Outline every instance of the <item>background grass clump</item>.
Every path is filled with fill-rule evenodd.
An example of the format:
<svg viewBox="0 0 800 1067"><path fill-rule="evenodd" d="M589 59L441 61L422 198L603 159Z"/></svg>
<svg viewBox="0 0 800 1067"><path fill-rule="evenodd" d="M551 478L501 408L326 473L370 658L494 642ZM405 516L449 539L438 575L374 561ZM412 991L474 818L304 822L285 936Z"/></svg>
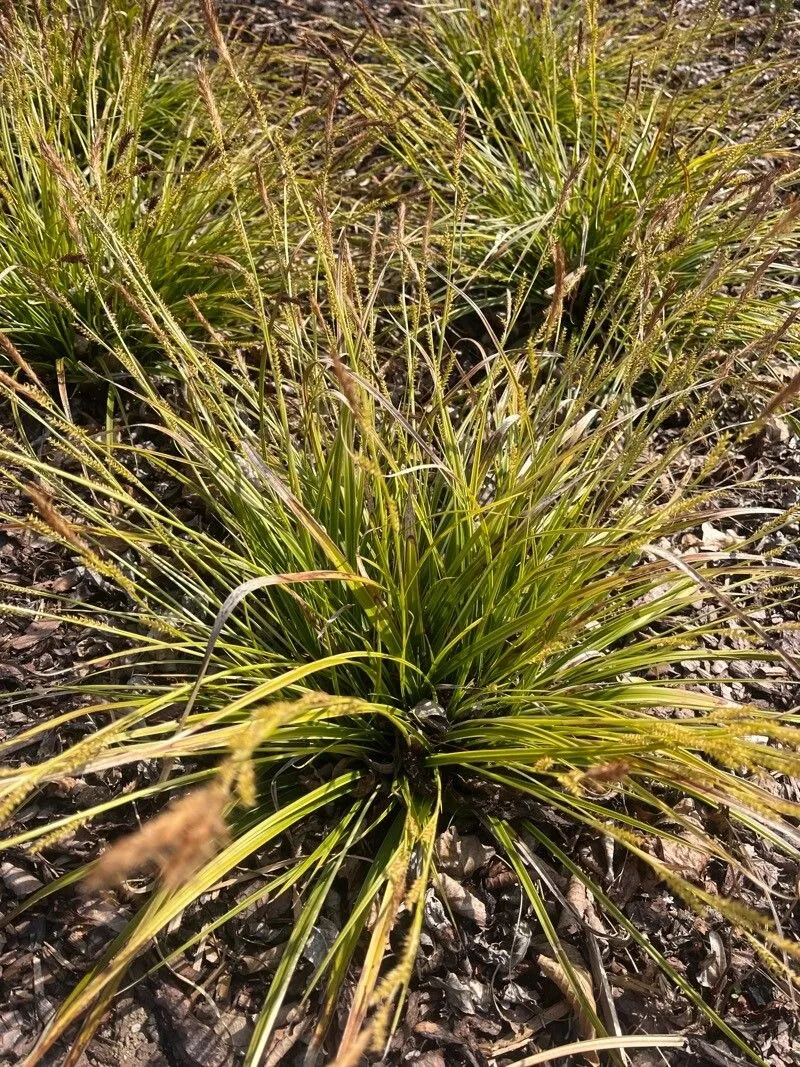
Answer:
<svg viewBox="0 0 800 1067"><path fill-rule="evenodd" d="M463 239L460 278L485 308L502 315L510 302L520 329L557 346L587 351L620 345L659 324L662 329L647 363L658 374L674 360L691 363L698 348L711 349L751 378L771 355L770 341L777 337L784 360L798 343L797 326L787 316L797 297L798 215L792 192L797 188L797 159L790 147L797 76L788 58L766 59L754 45L753 56L716 79L693 79L692 63L725 22L717 7L687 24L585 2L553 5L469 2L456 8L434 6L428 19L399 44L386 38L375 43L375 64L365 63L347 87L354 107L372 118L385 117L386 147L418 175L441 208L455 212Z"/></svg>
<svg viewBox="0 0 800 1067"><path fill-rule="evenodd" d="M97 375L108 391L113 433L98 434L75 419L63 391L54 397L11 339L3 343L17 370L0 380L14 422L0 437L9 488L30 502L28 522L121 593L110 609L48 591L32 606L8 585L8 611L75 621L121 643L83 681L55 683L81 703L27 728L0 752L85 721L95 727L46 758L0 771L0 810L11 818L60 777L157 762L157 781L62 818L9 826L2 845L43 850L118 805L189 791L133 837L42 889L22 910L85 875L96 889L144 872L163 879L49 1023L28 1062L34 1064L68 1033L77 1059L136 958L157 938L167 946L160 967L263 898L291 894L297 911L281 960L269 976L244 1062L260 1063L285 1007L302 952L345 867L358 870L345 921L304 990L318 998L308 1062L337 1054L343 1064L384 1046L412 981L428 888L437 881L436 836L451 818L471 820L506 859L589 1035L606 1032L552 916L532 848L580 882L621 931L736 1048L763 1062L613 899L602 876L573 858L577 827L609 840L703 915L717 914L788 988L797 984L798 946L772 920L665 860L664 846L681 844L729 868L733 885L764 887L747 860L747 841L759 838L797 862L796 805L771 786L800 773L796 712L732 697L726 661L745 658L781 670L786 690L799 676L768 610L786 596L790 561L759 549L767 536L796 522L795 512L746 505L750 487L730 460L780 403L751 418L722 404L735 363L721 360L722 338L738 338L743 364L777 394L782 382L767 361L790 358L790 327L753 347L754 311L781 322L777 293L752 296L795 237L786 216L715 206L718 236L691 227L693 157L683 157L683 184L661 185L667 104L642 96L620 62L608 76L610 94L621 84L626 127L653 155L638 180L659 190L661 211L677 197L676 220L642 209L629 160L600 121L599 27L537 20L530 41L475 7L455 16L442 12L430 32L465 52L458 81L446 64L424 66L419 48L376 39L314 114L277 130L245 55L232 54L211 16L211 38L225 76L220 100L207 75L186 109L210 135L227 226L242 243L226 308L256 339L246 352L165 281L76 162L83 143L42 160L58 209L103 266L85 270L86 301L68 300L76 334L103 356ZM359 166L339 186L329 148L356 130L397 152L410 188L428 173L433 130L454 153L427 185L435 204L389 203L366 241ZM519 199L533 226L504 247L477 165L519 137L518 118L554 180L542 200ZM166 940L176 918L266 846L306 827L313 846L289 857L259 890L222 905L216 918ZM679 547L704 522L747 515L749 529L730 550ZM690 249L660 261L673 273L642 283L644 251L686 223ZM421 78L402 100L376 89L373 49ZM274 164L274 179L241 156L221 117L231 113ZM272 268L267 275L244 181L270 221ZM524 273L504 257L519 238L535 259ZM751 294L724 290L738 270L751 270ZM591 269L593 280L582 312L569 299ZM708 164L738 174L736 145ZM575 47L583 34L566 88L552 82ZM508 156L504 192L517 207L514 162ZM720 669L710 680L690 666L701 657ZM110 304L109 277L123 298L125 317ZM474 33L489 73L464 47ZM318 154L308 155L308 129L322 130ZM752 249L771 234L766 267ZM191 151L183 127L172 151ZM504 271L510 300L496 303ZM170 376L153 373L152 348ZM575 167L576 201L563 171ZM750 619L756 599L767 622Z"/></svg>
<svg viewBox="0 0 800 1067"><path fill-rule="evenodd" d="M250 316L240 277L245 246L231 210L233 199L248 231L248 250L263 270L262 285L268 291L272 228L258 185L269 186L278 168L265 132L258 132L234 100L197 19L188 22L172 5L85 0L52 0L5 6L0 25L0 327L29 355L47 363L59 358L92 366L103 353L76 324L84 323L105 342L112 318L147 341L86 214L88 209L66 190L73 183L124 243L180 320L197 323L193 302L209 325L246 339ZM198 64L214 85L217 117L210 115L198 83ZM223 129L228 148L223 169L214 131L214 121ZM276 124L284 97L278 85L271 84ZM256 62L249 73L262 90L268 83Z"/></svg>

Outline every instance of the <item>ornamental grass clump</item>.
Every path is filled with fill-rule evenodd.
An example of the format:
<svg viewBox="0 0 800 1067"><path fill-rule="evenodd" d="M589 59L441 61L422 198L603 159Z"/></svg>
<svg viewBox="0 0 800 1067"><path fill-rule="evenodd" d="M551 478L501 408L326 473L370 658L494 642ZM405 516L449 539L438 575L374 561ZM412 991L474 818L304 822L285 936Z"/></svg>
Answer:
<svg viewBox="0 0 800 1067"><path fill-rule="evenodd" d="M605 1032L551 916L536 852L578 879L620 930L740 1049L747 1045L612 899L602 878L570 855L576 827L586 828L647 867L699 912L723 915L782 982L794 982L798 949L771 921L664 860L663 845L684 844L735 872L734 883L761 885L741 849L750 834L797 860L796 805L765 784L800 772L795 714L735 700L724 689L726 659L747 657L798 671L770 623L750 624L747 607L757 590L764 606L789 573L780 559L758 556L759 529L734 552L698 548L676 555L679 536L738 507L722 483L708 492L710 416L692 415L679 433L687 394L662 383L645 403L608 394L609 361L565 360L530 343L519 349L485 320L486 346L463 344L454 328L468 299L450 281L459 241L405 233L402 222L378 225L363 277L323 205L310 206L290 184L285 214L305 213L318 282L309 300L285 301L261 320L262 363L254 368L224 346L194 344L115 231L96 214L97 239L161 344L180 390L156 379L139 360L121 328L105 355L125 369L125 386L109 384L129 416L112 434L90 434L24 372L0 380L17 417L17 434L3 433L0 458L21 495L31 498L31 524L119 587L128 605L105 613L63 595L43 593L46 615L100 629L125 647L100 659L84 683L54 678L57 689L86 699L12 739L12 746L86 720L96 725L84 740L32 765L8 766L0 779L6 816L60 777L156 762L159 781L73 815L7 830L4 846L44 848L116 805L191 791L95 863L57 879L32 901L86 874L95 888L159 868L168 874L52 1019L27 1063L34 1064L83 1016L73 1053L84 1047L135 957L178 916L265 846L313 824L317 842L163 955L167 963L255 901L291 892L300 903L281 960L270 976L244 1062L261 1063L306 944L345 863L360 873L343 923L307 985L319 1008L311 1049L348 1063L387 1040L412 979L427 887L435 883L437 833L456 812L478 821L514 870L534 919L593 1035ZM737 832L722 836L674 802L681 796L709 817L723 813ZM639 356L635 342L614 358L614 376L636 375ZM163 485L177 486L195 515L181 518L164 502ZM687 663L701 656L720 666L712 680L696 677ZM764 531L790 521L769 508ZM286 258L282 283L290 289L292 262ZM402 280L389 301L384 279ZM9 611L43 613L12 600Z"/></svg>
<svg viewBox="0 0 800 1067"><path fill-rule="evenodd" d="M717 363L728 359L751 384L763 367L762 340L780 336L780 355L788 361L799 339L795 307L798 297L796 262L800 229L797 158L792 150L797 74L788 58L766 58L757 48L715 80L705 72L707 42L728 26L713 4L707 12L654 19L641 12L611 12L591 0L559 5L469 1L459 6L432 4L422 24L396 39L375 36L369 56L347 75L346 97L356 111L382 128L384 146L421 180L442 209L458 217L462 254L458 276L488 312L515 303L518 330L557 347L619 346L662 327L647 363L649 372L705 349ZM550 313L555 293L564 311L555 321ZM452 162L457 155L461 161L456 182Z"/></svg>
<svg viewBox="0 0 800 1067"><path fill-rule="evenodd" d="M147 341L85 217L65 195L65 183L76 183L111 225L181 322L198 322L192 305L217 329L235 328L240 339L247 336L249 317L242 293L240 260L245 250L230 207L233 195L248 226L250 250L265 269L270 259L272 229L252 171L261 159L267 185L274 175L264 142L233 99L199 29L165 4L115 1L51 0L5 5L0 13L0 326L29 356L45 363L64 358L73 370L80 361L92 368L101 354L90 334L106 339L112 317L143 343ZM198 64L213 83L229 147L224 173L209 116L198 87ZM277 122L284 91L271 84ZM158 359L157 347L151 344L150 357ZM254 81L260 77L257 67L249 72Z"/></svg>

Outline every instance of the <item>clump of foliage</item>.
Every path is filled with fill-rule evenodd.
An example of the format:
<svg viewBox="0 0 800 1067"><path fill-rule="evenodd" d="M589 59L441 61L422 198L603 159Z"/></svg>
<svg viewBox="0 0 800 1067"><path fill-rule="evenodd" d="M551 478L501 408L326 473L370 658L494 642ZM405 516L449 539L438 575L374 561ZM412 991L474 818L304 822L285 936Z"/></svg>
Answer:
<svg viewBox="0 0 800 1067"><path fill-rule="evenodd" d="M25 425L49 427L49 454L40 457L33 432L0 452L21 490L35 478L38 513L55 538L128 594L131 608L96 624L123 636L137 666L130 684L103 684L108 658L91 679L92 705L31 729L21 740L84 715L107 724L42 764L5 771L1 781L8 811L55 777L161 758L180 771L154 787L165 794L200 777L216 781L209 818L226 810L232 839L183 860L181 888L156 893L52 1022L39 1048L42 1052L95 1000L110 997L135 954L179 913L257 849L334 802L336 813L319 847L274 877L270 894L302 889L303 908L264 1001L246 1062L259 1063L297 961L341 865L377 840L349 919L313 979L327 986L316 1040L323 1042L344 978L363 961L341 1047L352 1052L367 1033L380 1042L411 976L439 821L453 807L474 809L514 867L553 952L570 967L525 857L531 839L579 877L646 953L738 1044L742 1043L570 856L567 839L536 812L552 810L603 833L651 867L700 910L715 908L736 923L775 970L786 976L797 950L765 922L659 861L652 843L691 828L697 848L751 877L736 848L671 810L667 791L689 796L797 856L789 819L797 809L763 789L754 772L798 773L796 719L655 677L691 657L742 656L705 648L703 638L734 626L746 636L735 599L781 567L698 551L676 566L656 545L714 514L700 490L701 468L666 495L662 475L704 428L697 425L657 456L648 444L683 399L663 392L638 409L617 400L598 408L609 368L563 367L532 347L514 352L501 337L466 371L446 338L460 299L449 285L438 302L425 282L431 265L391 234L407 277L392 318L393 356L375 347L377 287L356 275L345 243L334 249L324 219L310 215L320 280L314 306L285 305L265 326L263 374L192 345L120 243L106 249L143 302L183 386L182 399L161 395L120 332L114 349L162 442L148 449L123 432L119 441L91 437L30 380L6 385ZM177 808L155 832L107 864L114 873L164 856L164 826L179 834L165 854L183 853L183 817ZM168 480L202 503L200 528L176 517L152 488ZM3 844L47 843L106 808L16 833ZM692 613L722 583L728 591L709 620ZM748 656L781 660L766 637ZM70 603L66 611L93 626L90 609ZM517 797L521 822L508 815L503 799ZM653 824L641 814L647 808L671 821ZM618 357L634 368L636 350ZM267 400L264 378L277 385ZM374 903L379 919L365 927Z"/></svg>
<svg viewBox="0 0 800 1067"><path fill-rule="evenodd" d="M481 278L464 292L463 267L475 240L464 220L484 210L467 193L467 128L450 164L460 209L414 228L401 210L395 225L377 220L368 257L355 256L348 230L334 225L335 188L313 198L293 165L292 141L275 136L262 102L218 36L215 41L253 125L268 138L283 175L274 217L284 232L273 277L287 299L271 302L237 190L236 146L215 138L242 254L243 311L257 331L259 360L248 359L211 329L200 344L102 201L71 173L54 168L65 216L78 218L108 272L88 271L87 290L102 308L106 273L122 284L136 331L109 313L80 319L80 332L124 378L111 374L106 384L126 418L103 436L81 427L7 338L2 344L17 373L0 375L0 387L16 417L16 432L0 436L0 457L12 485L32 501L28 521L124 594L125 603L103 611L62 594L42 592L45 614L96 629L125 646L95 662L91 678L58 688L83 700L0 746L0 754L66 725L86 724L84 738L41 761L0 771L0 812L9 817L59 777L158 761L159 781L57 820L11 827L1 844L44 849L114 806L187 792L135 836L41 890L23 908L86 875L99 887L153 868L166 876L51 1020L29 1061L33 1065L83 1016L72 1052L77 1059L138 953L239 865L292 830L309 827L310 847L165 954L166 963L265 895L298 894L296 922L265 994L245 1061L261 1063L304 948L345 864L362 875L346 921L307 985L321 1005L309 1057L326 1050L353 1064L369 1045L378 1049L395 1022L413 974L427 889L436 879L436 833L455 810L481 822L513 869L542 934L596 1033L604 1032L550 916L536 850L576 877L623 932L741 1050L747 1046L570 853L576 826L601 834L651 870L698 911L723 915L781 981L794 984L799 950L771 922L665 862L659 846L681 843L730 867L737 883L760 885L743 852L749 834L797 860L797 806L764 786L772 775L799 775L797 714L734 701L723 692L726 659L743 657L799 670L768 622L752 627L746 608L757 590L764 606L780 595L786 568L754 551L760 537L792 518L776 513L735 552L696 550L677 558L666 545L737 503L735 475L721 467L738 427L715 439L714 389L697 404L695 371L714 358L717 331L699 332L679 376L663 374L645 399L632 399L642 368L663 343L683 344L690 307L710 308L703 274L683 292L683 316L655 317L641 289L640 329L608 331L604 344L556 352L535 334L519 342L513 310L501 323L483 311ZM141 356L141 335L158 345L179 388L156 377ZM674 804L680 796L710 815L724 813L737 833L718 834ZM558 336L570 312L557 285L543 311L550 335ZM700 657L720 663L716 683L687 674L685 664ZM190 518L171 509L165 484L193 503ZM480 343L462 338L466 309L480 323ZM42 612L13 599L24 590L7 586L9 612ZM340 1032L332 1033L346 988L348 1006ZM307 235L299 261L293 219ZM736 650L714 639L734 632Z"/></svg>
<svg viewBox="0 0 800 1067"><path fill-rule="evenodd" d="M366 61L348 82L348 98L358 111L383 124L386 146L420 177L441 208L451 208L459 219L463 242L462 278L485 307L501 310L512 297L521 327L545 340L559 328L555 347L618 345L660 323L663 327L647 362L656 369L712 344L717 360L730 358L751 376L764 362L763 343L778 337L785 357L798 342L797 326L787 316L798 295L795 265L800 235L797 206L786 194L797 187L798 168L786 136L794 121L791 101L798 79L788 62L753 57L715 82L692 84L692 58L700 59L698 47L718 29L718 11L684 26L672 18L650 25L641 13L608 13L592 0L561 5L468 2L455 8L434 6L427 20L403 42L376 38L374 67ZM550 312L554 293L563 312L555 320ZM455 185L453 159L462 160Z"/></svg>
<svg viewBox="0 0 800 1067"><path fill-rule="evenodd" d="M212 325L244 332L248 319L241 278L241 259L246 251L232 212L233 197L248 231L249 251L263 267L269 262L270 230L253 168L264 155L265 138L243 116L214 68L205 74L213 83L220 121L230 148L223 169L211 120L198 82L197 65L209 50L196 28L165 5L114 0L50 0L46 3L6 4L0 17L0 325L27 353L42 359L93 360L89 337L75 327L80 321L105 338L111 318L135 331L140 320L130 309L84 211L67 204L64 183L75 183L114 229L180 319L196 322L192 302ZM266 158L261 183L271 184L275 169Z"/></svg>

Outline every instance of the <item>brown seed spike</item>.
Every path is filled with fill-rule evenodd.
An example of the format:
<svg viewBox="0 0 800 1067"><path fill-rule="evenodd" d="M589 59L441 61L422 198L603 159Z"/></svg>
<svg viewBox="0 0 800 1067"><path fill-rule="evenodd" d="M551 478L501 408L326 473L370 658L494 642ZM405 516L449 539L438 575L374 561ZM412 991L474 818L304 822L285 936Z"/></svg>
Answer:
<svg viewBox="0 0 800 1067"><path fill-rule="evenodd" d="M624 760L616 760L607 763L596 765L586 770L579 779L579 783L582 788L599 795L613 791L613 787L624 781L630 772L631 766L629 762Z"/></svg>
<svg viewBox="0 0 800 1067"><path fill-rule="evenodd" d="M117 886L137 871L157 869L164 887L174 889L183 884L227 843L229 834L223 813L229 790L220 783L216 783L188 793L135 832L122 838L106 851L85 879L84 887L87 893Z"/></svg>
<svg viewBox="0 0 800 1067"><path fill-rule="evenodd" d="M30 381L34 382L39 388L44 388L40 379L32 368L6 334L0 331L0 349L20 368Z"/></svg>
<svg viewBox="0 0 800 1067"><path fill-rule="evenodd" d="M585 771L583 777L590 780L601 782L617 782L626 777L630 770L630 763L624 760L618 760L594 766Z"/></svg>
<svg viewBox="0 0 800 1067"><path fill-rule="evenodd" d="M35 506L43 521L57 534L80 551L86 551L88 547L87 543L80 537L73 526L57 511L50 498L36 486L31 483L25 486L25 491Z"/></svg>

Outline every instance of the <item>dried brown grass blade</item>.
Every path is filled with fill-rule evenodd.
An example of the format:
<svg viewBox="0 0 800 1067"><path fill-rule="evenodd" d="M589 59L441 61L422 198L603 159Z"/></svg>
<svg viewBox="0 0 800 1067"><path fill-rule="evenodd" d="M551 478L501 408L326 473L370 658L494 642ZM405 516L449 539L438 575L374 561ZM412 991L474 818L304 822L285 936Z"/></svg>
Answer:
<svg viewBox="0 0 800 1067"><path fill-rule="evenodd" d="M765 406L757 421L758 423L762 423L783 408L785 404L800 392L800 371L798 371L770 400Z"/></svg>
<svg viewBox="0 0 800 1067"><path fill-rule="evenodd" d="M595 1027L584 1006L586 1001L596 1013L593 985L590 973L582 957L574 947L567 943L562 943L561 948L569 963L574 974L570 975L560 961L554 957L543 952L537 956L537 963L543 973L559 990L570 1005L578 1022L579 1034L582 1040L590 1040L596 1037ZM595 1052L588 1050L583 1054L586 1061L594 1067L599 1067L599 1058ZM576 982L579 986L583 997L578 996L575 987Z"/></svg>
<svg viewBox="0 0 800 1067"><path fill-rule="evenodd" d="M34 384L43 389L44 387L40 379L31 366L24 358L17 348L10 339L4 332L0 331L0 347L5 354L13 361Z"/></svg>

